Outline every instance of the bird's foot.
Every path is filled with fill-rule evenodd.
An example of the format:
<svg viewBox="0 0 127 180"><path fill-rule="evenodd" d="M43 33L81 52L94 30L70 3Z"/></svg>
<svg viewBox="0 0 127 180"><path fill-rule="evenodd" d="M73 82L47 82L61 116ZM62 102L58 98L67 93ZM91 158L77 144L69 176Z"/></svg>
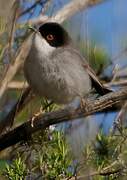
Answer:
<svg viewBox="0 0 127 180"><path fill-rule="evenodd" d="M36 117L40 117L38 116L42 115L43 112L42 107L41 107L39 111L36 113L35 113L31 119L31 127L34 127L34 120L38 118Z"/></svg>
<svg viewBox="0 0 127 180"><path fill-rule="evenodd" d="M88 101L87 100L82 98L81 101L80 106L81 110L85 111L83 110L88 111L88 107L87 109L88 105Z"/></svg>

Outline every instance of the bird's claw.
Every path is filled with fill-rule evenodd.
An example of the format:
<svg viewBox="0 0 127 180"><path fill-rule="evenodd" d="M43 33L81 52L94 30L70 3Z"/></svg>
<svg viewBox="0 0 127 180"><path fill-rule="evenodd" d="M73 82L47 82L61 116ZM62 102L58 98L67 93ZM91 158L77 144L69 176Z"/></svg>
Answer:
<svg viewBox="0 0 127 180"><path fill-rule="evenodd" d="M32 118L31 121L31 127L34 127L34 120L38 117L43 113L42 108L42 106L39 111L40 112L35 113Z"/></svg>
<svg viewBox="0 0 127 180"><path fill-rule="evenodd" d="M82 110L85 111L83 110L88 111L87 104L88 106L88 101L87 100L82 98L81 101L80 106L81 110Z"/></svg>

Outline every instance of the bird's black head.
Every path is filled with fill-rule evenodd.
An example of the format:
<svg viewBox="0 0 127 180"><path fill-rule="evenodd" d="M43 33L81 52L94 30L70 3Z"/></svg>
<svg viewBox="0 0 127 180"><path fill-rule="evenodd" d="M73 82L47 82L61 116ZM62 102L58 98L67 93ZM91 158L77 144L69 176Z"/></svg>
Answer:
<svg viewBox="0 0 127 180"><path fill-rule="evenodd" d="M51 46L56 47L60 47L66 45L70 42L70 38L68 34L64 29L62 26L57 23L51 22L47 22L49 23L46 23L39 27L39 31L42 36Z"/></svg>

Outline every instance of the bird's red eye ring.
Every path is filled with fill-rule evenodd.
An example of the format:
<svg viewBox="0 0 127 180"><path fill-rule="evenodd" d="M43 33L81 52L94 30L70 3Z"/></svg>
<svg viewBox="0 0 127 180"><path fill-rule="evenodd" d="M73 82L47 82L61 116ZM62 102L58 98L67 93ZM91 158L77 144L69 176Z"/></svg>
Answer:
<svg viewBox="0 0 127 180"><path fill-rule="evenodd" d="M51 41L54 40L54 36L51 34L49 34L46 36L47 40Z"/></svg>

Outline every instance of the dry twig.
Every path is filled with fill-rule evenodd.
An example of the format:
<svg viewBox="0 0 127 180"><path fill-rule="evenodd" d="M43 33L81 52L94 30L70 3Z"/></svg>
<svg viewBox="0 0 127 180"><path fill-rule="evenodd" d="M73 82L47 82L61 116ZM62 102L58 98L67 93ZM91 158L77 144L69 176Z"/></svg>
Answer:
<svg viewBox="0 0 127 180"><path fill-rule="evenodd" d="M23 43L20 51L18 55L17 55L13 64L10 64L10 65L7 72L6 72L5 76L2 81L0 87L0 100L6 90L9 82L10 82L16 73L19 68L20 68L24 61L27 56L28 53L30 48L28 45L29 43L30 37L28 37L28 39Z"/></svg>

